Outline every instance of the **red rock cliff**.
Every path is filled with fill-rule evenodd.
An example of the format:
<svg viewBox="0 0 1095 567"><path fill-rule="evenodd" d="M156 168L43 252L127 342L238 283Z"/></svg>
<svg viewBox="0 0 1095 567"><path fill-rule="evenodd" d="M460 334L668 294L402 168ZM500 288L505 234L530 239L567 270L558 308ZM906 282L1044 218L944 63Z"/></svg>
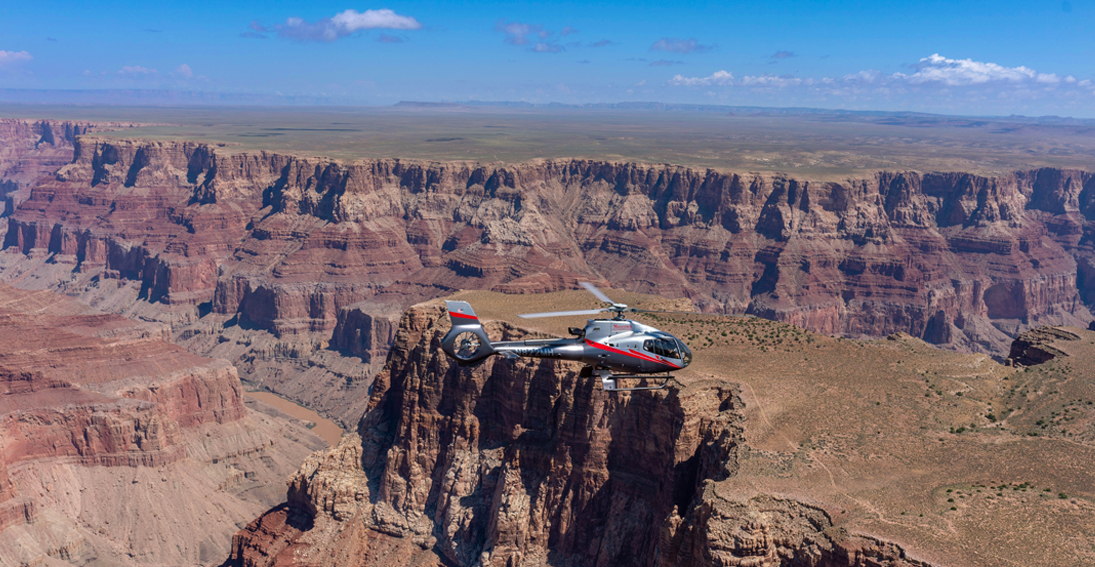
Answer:
<svg viewBox="0 0 1095 567"><path fill-rule="evenodd" d="M52 176L59 168L72 160L74 144L77 136L95 130L99 131L133 126L125 123L100 123L81 121L25 120L0 118L0 196L4 196L29 186L44 176Z"/></svg>
<svg viewBox="0 0 1095 567"><path fill-rule="evenodd" d="M794 557L807 566L913 565L896 546L835 531L826 513L797 502L772 500L734 508L721 503L707 485L736 473L742 430L741 404L735 385L714 380L656 393L606 394L574 365L552 361L489 362L473 371L459 369L445 358L438 345L448 326L443 308L427 305L413 308L403 318L384 370L377 376L369 406L355 436L346 437L338 447L312 456L290 481L288 505L271 510L235 536L231 563L244 566L297 565L359 566L397 564L492 565L774 565L773 558ZM494 325L490 332L514 339L522 333L507 325ZM757 507L764 509L767 520L756 518ZM778 506L783 516L769 513Z"/></svg>
<svg viewBox="0 0 1095 567"><path fill-rule="evenodd" d="M1044 169L991 178L967 174L894 172L824 184L775 174L735 174L667 166L569 160L500 165L383 160L348 163L267 153L244 154L195 143L120 141L84 137L77 139L74 162L37 186L9 219L8 250L70 258L78 272L141 282L143 297L163 305L201 306L284 336L316 334L327 342L350 305L386 294L403 305L457 288L493 288L512 292L560 289L577 278L598 277L630 290L689 297L705 310L752 313L832 334L875 337L901 330L941 345L1003 355L1016 331L1040 323L1087 324L1095 265L1087 233L1095 210L1095 177L1087 172Z"/></svg>

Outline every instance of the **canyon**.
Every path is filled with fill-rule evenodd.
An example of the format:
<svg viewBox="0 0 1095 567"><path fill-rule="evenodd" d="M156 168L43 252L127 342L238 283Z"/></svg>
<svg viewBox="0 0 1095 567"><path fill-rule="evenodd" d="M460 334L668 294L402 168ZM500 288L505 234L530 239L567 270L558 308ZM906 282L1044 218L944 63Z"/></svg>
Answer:
<svg viewBox="0 0 1095 567"><path fill-rule="evenodd" d="M308 453L326 445L303 427L280 417L268 407L269 415L246 408L236 370L226 361L198 357L170 343L170 329L159 323L143 323L100 312L49 291L24 291L4 285L0 289L0 565L102 564L107 565L210 563L227 553L227 538L243 520L283 500L283 479Z"/></svg>
<svg viewBox="0 0 1095 567"><path fill-rule="evenodd" d="M104 310L170 324L179 343L196 353L233 360L246 379L352 424L361 413L368 381L381 366L400 312L413 303L466 288L531 293L573 288L577 280L688 299L705 312L753 314L827 334L866 338L902 331L948 349L989 353L1003 360L1016 333L1043 324L1087 325L1091 315L1093 265L1090 231L1095 195L1095 175L1079 170L1039 169L992 177L960 173L883 172L842 182L813 182L781 175L729 173L672 166L571 160L544 160L515 164L370 160L350 162L265 152L247 153L217 144L108 138L86 135L75 138L72 161L35 185L9 215L0 278L24 288L58 290Z"/></svg>
<svg viewBox="0 0 1095 567"><path fill-rule="evenodd" d="M512 164L385 159L346 161L273 152L249 152L224 144L96 136L94 132L128 125L7 120L0 137L0 181L8 194L7 229L0 264L13 338L1 359L7 426L0 451L0 554L33 540L15 564L121 557L120 563L219 563L227 556L228 536L256 516L232 541L229 562L239 565L489 564L921 566L939 564L982 565L974 555L1005 536L1004 522L1025 500L947 508L942 490L976 491L990 484L1038 482L1074 499L1038 502L1029 549L1060 548L1061 565L1091 557L1047 528L1090 511L1087 421L1056 434L1060 444L1039 445L1021 435L1041 431L1005 383L1042 376L997 364L986 355L1022 366L1071 365L1052 348L1012 347L1015 335L1043 324L1087 328L1095 295L1091 232L1095 211L1095 174L1048 167L992 176L961 173L883 172L837 181L582 159L544 159ZM608 288L660 295L712 314L749 314L760 318L716 317L710 334L689 335L696 322L669 323L697 352L697 366L673 388L654 394L610 396L565 362L492 361L471 373L452 368L436 346L447 325L435 299L463 290L492 290L488 305L574 288L586 279ZM336 447L304 457L323 444L269 407L255 412L243 407L240 378L326 414L351 430ZM81 502L124 501L123 491L148 503L211 491L216 498L175 514L81 509ZM820 349L787 353L757 339L735 343L743 324ZM907 457L939 475L933 479L887 471L900 490L872 482L880 467L905 468ZM531 329L492 321L492 337L517 338ZM990 448L1002 438L1015 462L1000 465ZM59 340L61 364L31 346ZM1038 461L1064 464L1059 472L1030 474ZM848 377L839 368L863 358L863 376ZM1065 434L1081 436L1083 450L1068 455ZM180 527L200 524L210 528L201 541ZM892 431L894 422L924 430L916 435ZM1043 405L1045 416L1062 408L1055 397ZM825 335L890 341L859 344ZM1014 417L995 421L1009 403Z"/></svg>

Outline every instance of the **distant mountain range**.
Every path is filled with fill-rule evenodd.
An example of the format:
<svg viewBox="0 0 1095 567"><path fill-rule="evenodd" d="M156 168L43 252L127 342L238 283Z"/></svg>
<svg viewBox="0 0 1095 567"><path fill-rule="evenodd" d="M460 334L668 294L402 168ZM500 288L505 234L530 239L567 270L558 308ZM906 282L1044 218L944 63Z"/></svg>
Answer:
<svg viewBox="0 0 1095 567"><path fill-rule="evenodd" d="M329 96L239 93L187 90L148 89L0 89L0 103L123 106L371 106L349 97ZM619 111L725 113L748 116L761 115L784 116L827 116L875 118L923 119L933 123L939 120L957 118L1047 124L1095 125L1095 119L1082 119L1054 116L1030 117L1015 115L1005 117L989 116L969 117L898 111L852 110L793 107L726 106L718 105L654 102L631 102L568 104L554 102L548 103L536 103L521 101L474 101L452 102L420 101L400 101L391 107L404 109L469 110L486 108L533 109L615 110Z"/></svg>

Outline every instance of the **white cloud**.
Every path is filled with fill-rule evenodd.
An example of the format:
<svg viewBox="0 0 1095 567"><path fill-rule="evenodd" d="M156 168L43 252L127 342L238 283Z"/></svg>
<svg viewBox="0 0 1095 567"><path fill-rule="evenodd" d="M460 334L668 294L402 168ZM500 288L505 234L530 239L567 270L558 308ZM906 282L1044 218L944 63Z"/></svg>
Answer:
<svg viewBox="0 0 1095 567"><path fill-rule="evenodd" d="M175 69L175 74L184 78L189 79L193 77L193 73L191 68L186 64L182 64Z"/></svg>
<svg viewBox="0 0 1095 567"><path fill-rule="evenodd" d="M140 66L124 66L116 73L120 75L133 78L143 78L152 76L157 74L157 69L151 69Z"/></svg>
<svg viewBox="0 0 1095 567"><path fill-rule="evenodd" d="M274 27L279 36L302 41L314 41L331 42L363 30L376 29L415 30L422 28L422 24L412 17L398 14L389 9L368 10L364 12L348 9L330 18L324 18L312 23L298 17L288 17L285 23ZM267 30L253 21L251 27L257 31Z"/></svg>
<svg viewBox="0 0 1095 567"><path fill-rule="evenodd" d="M0 67L31 60L34 58L26 51L8 51L0 50Z"/></svg>
<svg viewBox="0 0 1095 567"><path fill-rule="evenodd" d="M422 24L412 17L400 15L389 9L370 10L360 13L350 8L330 19L334 24L352 32L367 29L377 29L416 30L422 28Z"/></svg>
<svg viewBox="0 0 1095 567"><path fill-rule="evenodd" d="M737 76L724 69L707 76L675 75L664 84L667 88L686 87L700 94L723 100L780 100L781 104L839 106L903 105L909 109L950 112L997 113L1030 113L1034 107L1045 113L1091 116L1090 103L1095 92L1095 79L1081 79L1072 75L1041 72L1024 66L1006 67L991 63L951 59L936 54L925 58L904 73L886 73L870 69L833 77L802 77L770 74Z"/></svg>
<svg viewBox="0 0 1095 567"><path fill-rule="evenodd" d="M724 70L720 70L707 77L685 77L679 74L670 79L669 84L675 86L687 86L691 87L700 86L723 85L730 85L733 81L733 74Z"/></svg>
<svg viewBox="0 0 1095 567"><path fill-rule="evenodd" d="M1058 83L1061 79L1054 74L1041 74L1025 66L1013 67L1005 67L994 63L974 61L970 59L949 59L938 54L923 58L914 66L918 70L911 75L895 74L893 78L904 80L912 84L919 84L937 82L949 86L961 86L978 85L993 82L1002 82L1019 83L1031 81L1050 84Z"/></svg>

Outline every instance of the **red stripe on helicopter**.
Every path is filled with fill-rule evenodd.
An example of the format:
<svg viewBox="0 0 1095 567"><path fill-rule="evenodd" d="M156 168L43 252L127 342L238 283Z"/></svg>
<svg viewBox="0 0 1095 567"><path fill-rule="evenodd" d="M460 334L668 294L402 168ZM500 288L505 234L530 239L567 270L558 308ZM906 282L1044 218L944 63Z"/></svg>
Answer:
<svg viewBox="0 0 1095 567"><path fill-rule="evenodd" d="M630 352L623 351L600 343L593 342L587 339L584 341L589 345L600 349L609 351L614 353L641 359L648 361L667 365L680 370L681 367L662 358L656 358L638 353L632 349Z"/></svg>
<svg viewBox="0 0 1095 567"><path fill-rule="evenodd" d="M472 315L468 315L460 313L450 311L449 314L452 317L465 319L478 320L477 316Z"/></svg>

